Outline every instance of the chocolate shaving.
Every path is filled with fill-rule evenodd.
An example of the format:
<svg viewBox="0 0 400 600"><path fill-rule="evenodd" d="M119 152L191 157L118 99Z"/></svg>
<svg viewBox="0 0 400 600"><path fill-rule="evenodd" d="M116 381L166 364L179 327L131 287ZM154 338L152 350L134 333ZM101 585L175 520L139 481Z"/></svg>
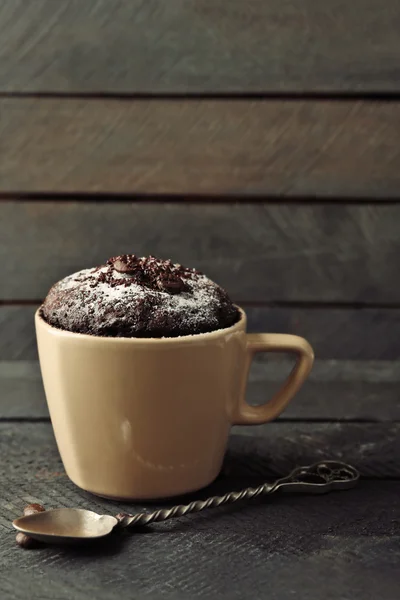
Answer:
<svg viewBox="0 0 400 600"><path fill-rule="evenodd" d="M107 272L102 272L100 281L109 283L113 287L122 285L126 287L132 284L138 285L156 291L163 291L172 294L178 294L189 289L184 280L200 274L199 272L193 269L189 269L179 264L175 264L170 260L164 260L158 259L152 256L140 258L133 254L125 254L110 258L107 262L108 268ZM114 272L120 273L125 276L121 278L116 278Z"/></svg>

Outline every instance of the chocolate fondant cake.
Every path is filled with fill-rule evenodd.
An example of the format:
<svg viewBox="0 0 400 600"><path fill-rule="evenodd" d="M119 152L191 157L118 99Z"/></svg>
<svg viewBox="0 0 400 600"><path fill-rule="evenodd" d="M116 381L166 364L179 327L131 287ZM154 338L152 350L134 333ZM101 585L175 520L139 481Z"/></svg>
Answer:
<svg viewBox="0 0 400 600"><path fill-rule="evenodd" d="M100 336L125 337L175 337L203 333L232 326L238 319L240 314L224 290L200 272L186 268L169 260L160 260L151 256L140 258L132 254L119 256L109 259L105 265L80 271L61 280L51 288L41 308L42 318L52 326L69 331Z"/></svg>

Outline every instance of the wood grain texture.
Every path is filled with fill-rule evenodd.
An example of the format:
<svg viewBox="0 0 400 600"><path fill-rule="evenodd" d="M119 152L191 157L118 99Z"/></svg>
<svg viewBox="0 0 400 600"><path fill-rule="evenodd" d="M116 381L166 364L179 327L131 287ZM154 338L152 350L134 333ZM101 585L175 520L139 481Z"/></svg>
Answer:
<svg viewBox="0 0 400 600"><path fill-rule="evenodd" d="M39 499L48 506L81 506L112 514L124 507L84 494L64 478L54 478L50 481L32 480L25 485L19 480L7 480L0 493L1 519L1 538L0 595L6 600L26 600L28 594L34 600L104 600L142 598L179 600L208 597L212 600L248 600L251 588L251 599L265 600L265 589L273 600L301 599L306 594L310 600L320 600L322 588L328 600L375 600L380 597L386 600L398 600L398 569L400 537L398 532L400 481L362 481L357 488L346 492L314 497L284 495L233 509L221 508L212 514L193 515L180 520L156 525L141 533L117 532L105 542L78 548L44 548L26 553L15 545L15 532L11 527L11 520L19 515L28 498ZM213 485L209 492L239 488L252 482L255 478L232 475ZM135 507L127 504L126 509L133 511Z"/></svg>
<svg viewBox="0 0 400 600"><path fill-rule="evenodd" d="M400 102L269 100L116 100L56 98L0 98L1 129L0 146L0 193L45 192L98 192L146 194L188 194L248 196L319 197L398 198L400 183Z"/></svg>
<svg viewBox="0 0 400 600"><path fill-rule="evenodd" d="M284 495L254 502L242 507L225 507L208 514L195 515L153 526L141 533L117 532L105 542L78 548L45 548L27 553L16 546L11 521L20 515L26 503L39 502L49 508L74 506L111 514L124 510L132 512L144 506L116 503L97 498L78 489L65 476L49 424L0 424L0 521L1 539L0 593L7 600L25 600L28 589L30 598L51 598L84 600L95 597L104 600L132 598L132 592L140 597L181 599L195 597L247 599L250 585L252 599L265 598L265 591L278 600L296 597L293 591L303 590L311 600L320 600L322 589L328 589L330 600L342 600L350 597L356 600L375 600L379 595L388 600L396 600L398 591L399 534L400 509L398 499L400 482L382 481L379 477L399 477L399 424L269 424L263 436L258 435L262 429L252 428L251 435L232 435L222 474L213 485L195 496L200 497L256 484L270 477L285 473L295 465L308 463L324 456L350 461L361 469L364 475L378 478L371 482L362 480L354 490L314 497Z"/></svg>
<svg viewBox="0 0 400 600"><path fill-rule="evenodd" d="M0 255L7 259L0 261L0 300L42 299L55 281L82 268L102 264L110 257L126 252L172 258L189 266L195 266L225 287L236 301L279 302L294 301L348 302L392 304L400 302L400 237L399 233L400 205L303 205L150 203L0 202Z"/></svg>
<svg viewBox="0 0 400 600"><path fill-rule="evenodd" d="M383 11L378 0L332 0L328 3L305 0L247 0L245 8L241 0L169 0L167 4L162 0L65 0L62 4L49 0L2 0L0 7L0 91L20 92L198 93L211 92L332 92L391 92L400 90L399 75L400 50L398 40L400 25L400 10L396 0L387 1Z"/></svg>
<svg viewBox="0 0 400 600"><path fill-rule="evenodd" d="M272 332L296 334L307 338L313 346L318 359L367 360L400 360L400 309L323 309L291 307L285 308L274 308L245 306L248 319L248 331L253 332ZM37 360L37 353L33 317L37 306L0 306L0 360L12 361Z"/></svg>
<svg viewBox="0 0 400 600"><path fill-rule="evenodd" d="M319 361L315 365L308 381L280 418L281 420L294 419L300 420L377 421L400 421L400 361ZM38 362L18 361L0 362L0 420L15 419L35 420L49 418ZM287 376L291 367L290 361L281 362L256 360L251 368L247 393L247 399L250 404L264 403L277 389Z"/></svg>

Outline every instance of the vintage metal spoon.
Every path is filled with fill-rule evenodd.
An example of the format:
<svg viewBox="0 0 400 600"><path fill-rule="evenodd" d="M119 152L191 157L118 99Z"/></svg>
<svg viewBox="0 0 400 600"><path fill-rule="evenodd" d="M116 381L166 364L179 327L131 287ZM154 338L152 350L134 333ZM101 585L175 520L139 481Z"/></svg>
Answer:
<svg viewBox="0 0 400 600"><path fill-rule="evenodd" d="M75 543L86 540L94 540L108 535L116 526L125 527L142 526L199 511L254 498L258 496L268 495L278 491L300 492L316 494L328 492L332 490L344 490L355 486L359 478L359 472L351 466L341 462L331 461L322 461L310 466L296 468L286 477L279 479L273 483L265 483L255 488L250 487L238 492L231 492L221 496L214 496L207 499L194 501L187 505L178 505L171 508L160 509L152 512L144 512L133 515L122 513L115 517L107 515L101 515L88 510L72 508L55 509L21 517L13 521L13 526L19 531L42 542L58 544L63 543Z"/></svg>

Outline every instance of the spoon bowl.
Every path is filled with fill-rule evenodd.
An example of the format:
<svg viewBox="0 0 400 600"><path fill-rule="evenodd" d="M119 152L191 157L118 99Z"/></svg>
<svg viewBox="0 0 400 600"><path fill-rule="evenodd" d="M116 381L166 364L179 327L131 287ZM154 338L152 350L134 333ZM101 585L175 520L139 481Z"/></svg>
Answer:
<svg viewBox="0 0 400 600"><path fill-rule="evenodd" d="M106 515L100 515L92 511L81 509L61 508L46 511L18 518L13 521L14 528L30 537L42 542L55 544L62 543L64 544L73 543L80 540L94 540L104 537L109 534L118 523L118 519L112 516Z"/></svg>

